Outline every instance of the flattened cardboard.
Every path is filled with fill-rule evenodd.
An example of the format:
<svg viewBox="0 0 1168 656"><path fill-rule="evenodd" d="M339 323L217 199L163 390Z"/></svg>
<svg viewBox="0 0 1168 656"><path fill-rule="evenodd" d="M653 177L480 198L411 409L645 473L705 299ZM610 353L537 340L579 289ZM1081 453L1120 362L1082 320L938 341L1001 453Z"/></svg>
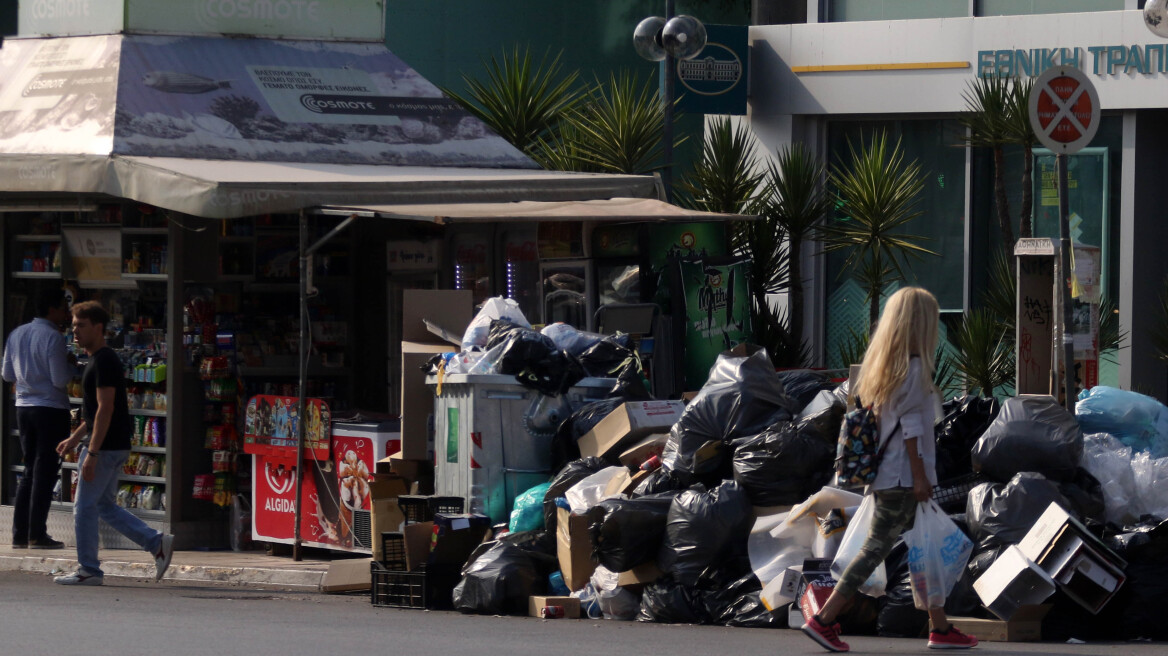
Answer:
<svg viewBox="0 0 1168 656"><path fill-rule="evenodd" d="M402 528L405 545L407 571L417 571L428 562L433 538L433 521L408 524Z"/></svg>
<svg viewBox="0 0 1168 656"><path fill-rule="evenodd" d="M322 581L321 588L323 592L332 593L366 590L371 588L371 577L370 570L372 560L356 558L354 559L341 559L330 562L329 567Z"/></svg>
<svg viewBox="0 0 1168 656"><path fill-rule="evenodd" d="M390 474L376 475L373 481L369 481L370 493L371 499L386 499L391 498L396 499L397 497L408 493L409 482L401 477Z"/></svg>
<svg viewBox="0 0 1168 656"><path fill-rule="evenodd" d="M580 438L577 442L582 457L604 457L645 436L657 432L668 431L679 418L684 410L684 403L678 401L660 400L630 401L619 406L603 419L590 431Z"/></svg>
<svg viewBox="0 0 1168 656"><path fill-rule="evenodd" d="M656 562L650 561L636 566L629 570L618 573L617 585L620 587L633 588L638 588L655 581L660 578L663 574Z"/></svg>
<svg viewBox="0 0 1168 656"><path fill-rule="evenodd" d="M662 455L668 436L667 431L650 435L620 454L619 459L621 464L633 469L637 468L652 457Z"/></svg>
<svg viewBox="0 0 1168 656"><path fill-rule="evenodd" d="M541 611L546 606L558 606L563 608L564 613L563 618L568 619L579 619L581 614L580 599L568 596L531 596L529 599L529 615L532 617L542 617Z"/></svg>
<svg viewBox="0 0 1168 656"><path fill-rule="evenodd" d="M425 324L425 320L453 334L462 335L473 317L473 296L471 290L403 290L402 325L401 338L406 341L421 342L440 342L441 339L432 334Z"/></svg>
<svg viewBox="0 0 1168 656"><path fill-rule="evenodd" d="M389 498L382 498L372 497L371 502L371 524L372 550L373 560L383 561L383 547L381 536L382 532L391 532L400 530L405 521L405 517L398 505L396 496Z"/></svg>
<svg viewBox="0 0 1168 656"><path fill-rule="evenodd" d="M993 642L1030 642L1042 640L1042 620L1053 605L1050 604L1020 606L1009 621L951 616L948 618L954 627L967 634L976 636L980 641Z"/></svg>
<svg viewBox="0 0 1168 656"><path fill-rule="evenodd" d="M596 563L592 561L592 542L586 517L572 514L567 509L557 508L557 525L556 529L557 545L557 555L565 583L571 591L582 589L588 582L596 567Z"/></svg>

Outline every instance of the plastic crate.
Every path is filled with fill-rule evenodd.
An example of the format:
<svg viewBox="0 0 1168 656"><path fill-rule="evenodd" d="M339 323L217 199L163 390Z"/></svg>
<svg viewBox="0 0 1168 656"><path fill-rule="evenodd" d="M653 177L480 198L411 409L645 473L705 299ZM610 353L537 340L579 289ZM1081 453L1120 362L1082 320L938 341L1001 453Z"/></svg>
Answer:
<svg viewBox="0 0 1168 656"><path fill-rule="evenodd" d="M397 499L398 506L405 518L406 524L418 523L432 520L433 514L431 510L431 497L422 495L400 495Z"/></svg>
<svg viewBox="0 0 1168 656"><path fill-rule="evenodd" d="M431 499L431 506L430 519L435 514L461 514L465 512L465 498L454 496L433 496Z"/></svg>
<svg viewBox="0 0 1168 656"><path fill-rule="evenodd" d="M941 482L933 490L933 498L940 507L947 512L957 513L965 510L968 494L973 488L982 483L987 482L987 478L978 473L971 473Z"/></svg>
<svg viewBox="0 0 1168 656"><path fill-rule="evenodd" d="M371 567L371 605L380 607L426 609L428 607L427 576L425 570L415 572L392 570L377 562L372 562Z"/></svg>
<svg viewBox="0 0 1168 656"><path fill-rule="evenodd" d="M382 558L379 562L385 565L386 569L397 570L407 570L406 551L403 532L382 532L380 536L383 552Z"/></svg>

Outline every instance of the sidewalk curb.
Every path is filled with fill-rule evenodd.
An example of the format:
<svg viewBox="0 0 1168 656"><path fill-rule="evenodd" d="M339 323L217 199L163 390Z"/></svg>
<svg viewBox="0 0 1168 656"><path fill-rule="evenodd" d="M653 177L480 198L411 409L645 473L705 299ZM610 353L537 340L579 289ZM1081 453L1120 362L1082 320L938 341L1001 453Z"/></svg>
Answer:
<svg viewBox="0 0 1168 656"><path fill-rule="evenodd" d="M228 586L244 587L252 585L302 588L319 592L324 572L311 570L241 567L219 567L203 565L184 565L172 564L162 581L213 583ZM34 556L16 556L0 555L0 570L49 574L74 571L79 565L74 559ZM112 560L106 560L101 563L106 577L153 579L155 575L155 568L153 564Z"/></svg>

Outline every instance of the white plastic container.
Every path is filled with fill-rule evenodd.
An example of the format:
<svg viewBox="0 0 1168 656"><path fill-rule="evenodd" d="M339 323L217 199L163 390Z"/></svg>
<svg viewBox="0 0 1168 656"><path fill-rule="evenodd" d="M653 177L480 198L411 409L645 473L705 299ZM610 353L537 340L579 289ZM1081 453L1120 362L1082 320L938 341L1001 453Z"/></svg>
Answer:
<svg viewBox="0 0 1168 656"><path fill-rule="evenodd" d="M548 481L553 472L551 446L558 427L571 413L586 403L604 398L614 385L615 379L585 378L559 397L548 397L518 383L513 375L453 374L444 377L440 397L437 393L437 377L427 376L427 385L435 392L434 407L435 494L465 497L467 511L489 515L494 524L508 521L515 497L531 487Z"/></svg>

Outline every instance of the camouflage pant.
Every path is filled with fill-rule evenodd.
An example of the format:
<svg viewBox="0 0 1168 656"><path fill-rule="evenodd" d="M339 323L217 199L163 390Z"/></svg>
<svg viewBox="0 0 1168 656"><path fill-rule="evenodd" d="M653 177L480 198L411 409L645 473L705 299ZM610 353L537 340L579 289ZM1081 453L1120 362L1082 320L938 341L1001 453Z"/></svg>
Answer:
<svg viewBox="0 0 1168 656"><path fill-rule="evenodd" d="M847 598L851 598L875 570L887 557L901 533L911 527L914 521L917 503L913 490L909 488L893 488L875 491L875 508L872 521L868 535L856 558L847 566L835 588L836 592Z"/></svg>

